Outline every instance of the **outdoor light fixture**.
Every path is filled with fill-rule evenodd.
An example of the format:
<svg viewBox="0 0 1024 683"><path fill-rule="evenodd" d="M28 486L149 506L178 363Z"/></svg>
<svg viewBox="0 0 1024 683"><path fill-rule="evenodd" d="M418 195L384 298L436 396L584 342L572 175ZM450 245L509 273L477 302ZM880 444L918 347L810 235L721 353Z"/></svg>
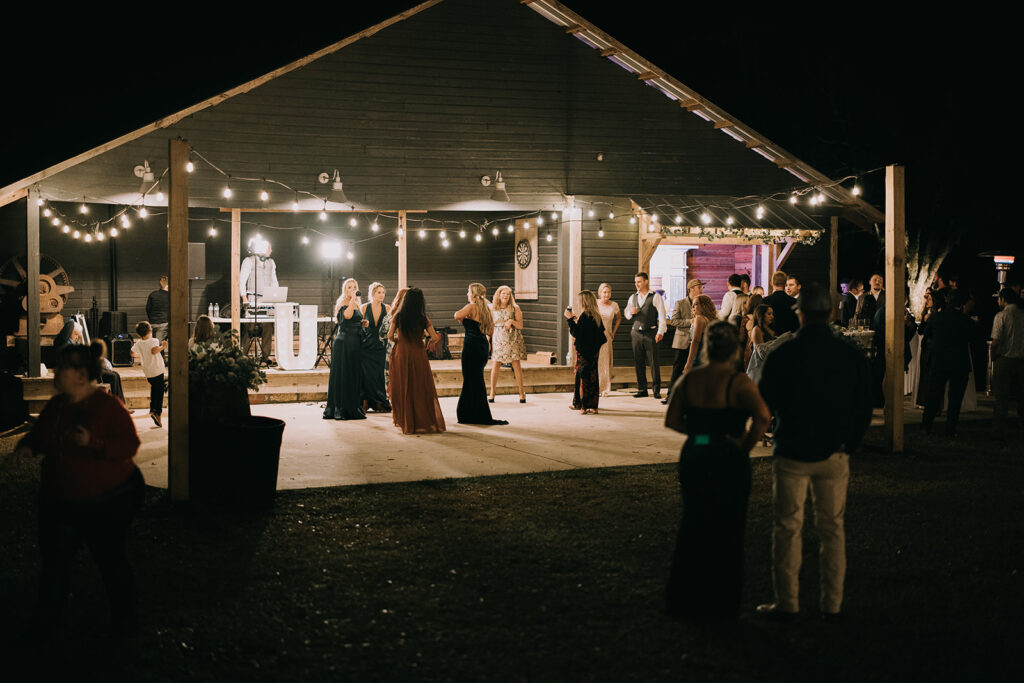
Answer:
<svg viewBox="0 0 1024 683"><path fill-rule="evenodd" d="M502 177L500 170L497 170L493 180L494 188L490 198L492 201L505 202L509 202L510 200L505 188L505 183ZM485 175L480 178L481 184L485 187L489 187L492 183L492 177Z"/></svg>
<svg viewBox="0 0 1024 683"><path fill-rule="evenodd" d="M349 200L345 194L343 188L343 184L340 178L340 173L338 169L334 169L333 173L333 177L329 174L325 172L319 174L318 181L322 184L331 183L331 191L328 197L328 200L344 204L349 203Z"/></svg>
<svg viewBox="0 0 1024 683"><path fill-rule="evenodd" d="M133 170L135 176L141 179L140 193L144 195L149 192L155 182L155 176L148 163L147 159L143 165L136 165Z"/></svg>
<svg viewBox="0 0 1024 683"><path fill-rule="evenodd" d="M320 246L321 255L324 259L333 260L340 258L342 251L342 246L340 242L333 240L323 240Z"/></svg>
<svg viewBox="0 0 1024 683"><path fill-rule="evenodd" d="M270 243L266 239L262 238L260 234L256 234L247 242L248 254L264 258L268 257L270 253L271 247Z"/></svg>

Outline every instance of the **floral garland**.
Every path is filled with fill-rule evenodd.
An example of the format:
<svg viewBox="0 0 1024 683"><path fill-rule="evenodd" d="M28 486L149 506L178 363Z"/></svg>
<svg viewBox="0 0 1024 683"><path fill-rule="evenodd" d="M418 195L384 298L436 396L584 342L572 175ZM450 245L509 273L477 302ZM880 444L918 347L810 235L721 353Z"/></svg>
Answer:
<svg viewBox="0 0 1024 683"><path fill-rule="evenodd" d="M751 242L760 242L764 244L773 244L786 239L791 239L802 245L815 245L821 238L823 231L819 230L796 230L741 228L722 227L708 228L703 226L676 228L663 226L660 232L661 236L688 237L696 238L710 242L720 239L734 238L741 239Z"/></svg>
<svg viewBox="0 0 1024 683"><path fill-rule="evenodd" d="M221 332L208 340L196 343L188 353L190 391L195 391L216 393L241 387L258 391L260 385L267 381L266 375L256 360L246 355L229 334Z"/></svg>

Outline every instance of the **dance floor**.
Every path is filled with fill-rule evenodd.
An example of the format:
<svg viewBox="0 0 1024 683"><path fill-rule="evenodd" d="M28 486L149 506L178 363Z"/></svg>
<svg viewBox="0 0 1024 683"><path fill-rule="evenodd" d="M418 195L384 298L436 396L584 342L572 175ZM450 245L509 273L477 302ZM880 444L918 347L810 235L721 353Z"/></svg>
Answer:
<svg viewBox="0 0 1024 683"><path fill-rule="evenodd" d="M572 396L567 393L528 394L527 404L520 404L516 395L499 396L491 408L495 417L511 422L506 426L459 425L455 420L457 397L442 397L440 401L449 430L442 434L404 435L393 425L390 414L369 414L367 420L351 421L322 420L323 402L252 405L253 413L283 419L285 424L277 488L290 489L523 473L557 470L676 462L684 437L663 427L664 406L654 398L636 399L623 390L601 400L599 414L584 416L568 408ZM174 417L165 413L163 430L155 427L143 410L136 410L135 421L143 442L137 460L149 485L167 486L167 426ZM758 447L754 455L768 455L768 449Z"/></svg>

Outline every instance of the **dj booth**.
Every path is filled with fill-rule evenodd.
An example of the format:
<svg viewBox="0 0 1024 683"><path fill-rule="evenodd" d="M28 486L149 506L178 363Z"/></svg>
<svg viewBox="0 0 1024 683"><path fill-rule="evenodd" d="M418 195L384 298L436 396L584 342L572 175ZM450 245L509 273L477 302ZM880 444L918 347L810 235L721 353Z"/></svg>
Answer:
<svg viewBox="0 0 1024 683"><path fill-rule="evenodd" d="M285 370L309 370L319 365L323 361L330 366L330 351L337 323L333 317L318 315L318 305L304 305L294 302L268 302L264 300L260 306L247 306L239 320L240 324L272 325L273 331L273 343L274 351L273 355L279 368ZM211 317L212 322L221 327L229 326L233 320L229 317ZM296 326L298 333L296 340Z"/></svg>

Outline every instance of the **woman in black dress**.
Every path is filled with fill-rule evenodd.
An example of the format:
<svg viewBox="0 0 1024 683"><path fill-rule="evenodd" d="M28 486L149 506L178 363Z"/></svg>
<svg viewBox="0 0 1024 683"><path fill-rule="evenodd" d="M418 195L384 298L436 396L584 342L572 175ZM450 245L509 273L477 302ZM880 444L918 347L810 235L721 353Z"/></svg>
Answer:
<svg viewBox="0 0 1024 683"><path fill-rule="evenodd" d="M463 323L465 334L461 358L463 383L457 407L457 421L464 424L507 425L507 421L493 419L489 409L483 372L488 358L489 341L487 337L493 333L494 326L493 319L486 297L486 289L481 283L471 283L468 288L467 297L468 302L463 308L456 312L454 318Z"/></svg>
<svg viewBox="0 0 1024 683"><path fill-rule="evenodd" d="M362 370L360 361L361 349L361 329L363 322L358 294L358 282L350 278L344 282L341 295L336 302L335 311L338 327L332 350L327 403L323 415L324 419L365 419L365 414L361 408Z"/></svg>
<svg viewBox="0 0 1024 683"><path fill-rule="evenodd" d="M581 414L597 414L600 394L599 360L601 347L607 340L596 297L591 290L583 290L578 295L575 310L567 308L564 314L572 336L576 354L575 377L573 402L570 407L575 410L580 410Z"/></svg>
<svg viewBox="0 0 1024 683"><path fill-rule="evenodd" d="M391 408L387 395L385 380L386 340L387 329L384 325L389 309L383 302L386 293L383 284L375 282L369 288L370 301L365 304L361 311L365 324L362 329L362 351L361 355L362 373L362 398L364 411L371 408L376 412L390 412Z"/></svg>
<svg viewBox="0 0 1024 683"><path fill-rule="evenodd" d="M670 616L697 619L735 619L738 615L742 590L745 518L751 485L750 450L762 436L770 420L769 411L753 381L734 368L740 352L738 330L727 321L711 323L706 332L706 348L708 363L682 376L672 388L665 422L665 426L688 435L680 456L678 471L682 497L682 516L668 584L667 612ZM753 418L750 427L746 428L748 418Z"/></svg>

